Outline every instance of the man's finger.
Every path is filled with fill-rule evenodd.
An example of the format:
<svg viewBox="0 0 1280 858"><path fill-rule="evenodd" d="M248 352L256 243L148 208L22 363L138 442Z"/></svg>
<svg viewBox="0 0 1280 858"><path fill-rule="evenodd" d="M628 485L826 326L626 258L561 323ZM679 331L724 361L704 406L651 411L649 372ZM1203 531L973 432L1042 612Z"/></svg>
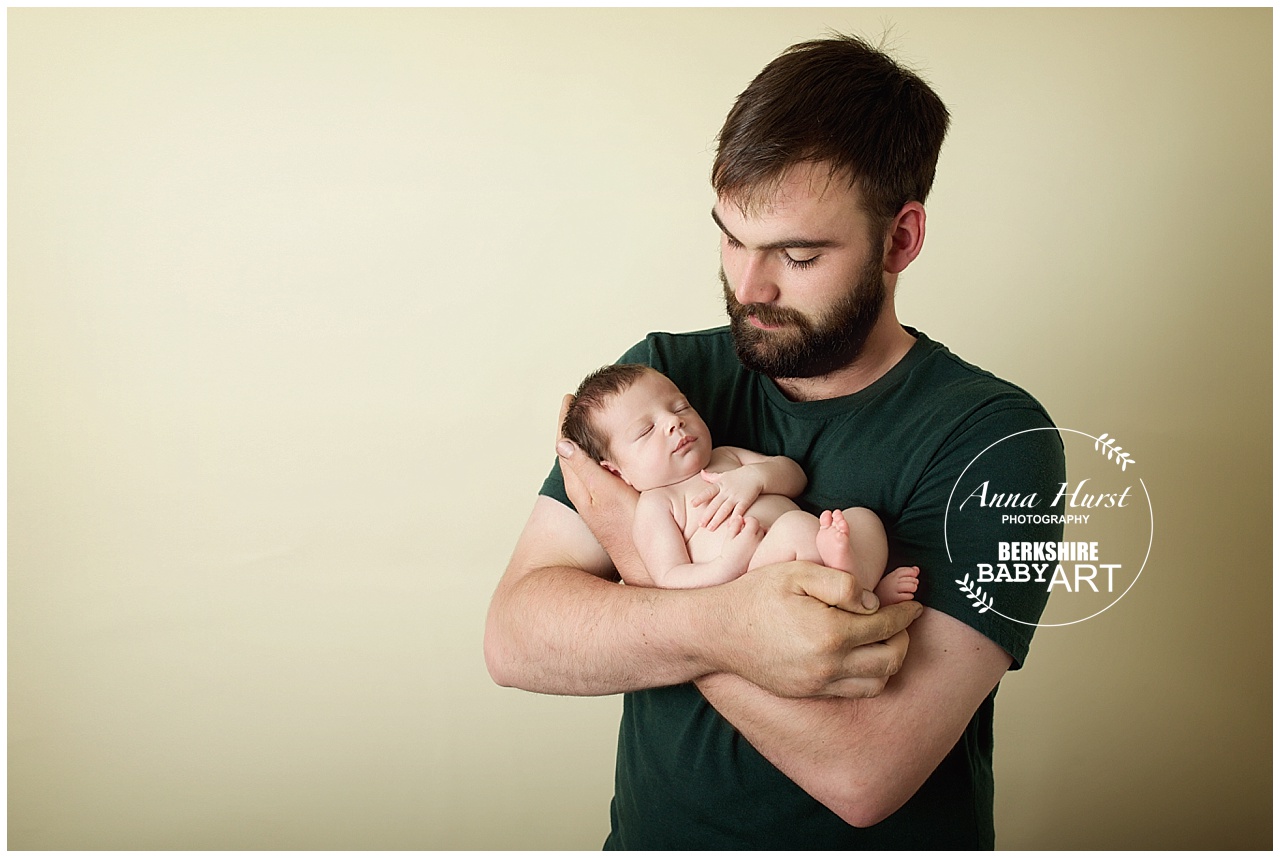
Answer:
<svg viewBox="0 0 1280 858"><path fill-rule="evenodd" d="M849 620L857 620L858 627L873 632L884 631L878 636L865 638L866 642L883 640L905 628L923 611L923 606L914 601L904 602L897 605L881 607L873 592L861 590L853 575L813 564L804 564L797 567L798 571L793 580L799 591L829 605L860 616ZM873 617L877 618L875 623L863 623Z"/></svg>
<svg viewBox="0 0 1280 858"><path fill-rule="evenodd" d="M563 432L564 421L568 410L574 399L573 394L565 394L562 401L556 426L556 439L558 441L564 437Z"/></svg>
<svg viewBox="0 0 1280 858"><path fill-rule="evenodd" d="M848 676L831 681L824 690L826 695L851 698L864 698L878 696L883 690L889 679L899 671L905 659L909 645L909 633L903 630L884 641L859 646L850 651L844 662L844 672Z"/></svg>
<svg viewBox="0 0 1280 858"><path fill-rule="evenodd" d="M576 445L566 439L561 438L557 441L556 450L559 460L560 468L566 492L574 507L581 512L582 506L591 504L591 498L586 487L573 466L574 459L578 458Z"/></svg>
<svg viewBox="0 0 1280 858"><path fill-rule="evenodd" d="M924 607L917 602L912 601L882 607L874 613L861 615L848 613L844 616L843 630L846 641L851 650L873 643L886 642L903 632L919 616ZM900 645L905 654L905 638Z"/></svg>
<svg viewBox="0 0 1280 858"><path fill-rule="evenodd" d="M865 699L877 697L884 689L887 684L887 678L876 678L853 677L829 683L821 696L837 698L854 699Z"/></svg>
<svg viewBox="0 0 1280 858"><path fill-rule="evenodd" d="M603 467L573 443L565 439L559 439L556 448L567 491L575 506L581 514L583 505L616 509L626 508L633 512L639 494L622 479Z"/></svg>
<svg viewBox="0 0 1280 858"><path fill-rule="evenodd" d="M876 610L878 602L870 591L862 591L852 574L814 564L795 561L796 565L791 581L797 592L809 596L831 606L855 613L865 614Z"/></svg>
<svg viewBox="0 0 1280 858"><path fill-rule="evenodd" d="M569 472L586 487L594 495L599 487L616 478L583 452L576 444L562 438L557 442L556 449L563 472Z"/></svg>

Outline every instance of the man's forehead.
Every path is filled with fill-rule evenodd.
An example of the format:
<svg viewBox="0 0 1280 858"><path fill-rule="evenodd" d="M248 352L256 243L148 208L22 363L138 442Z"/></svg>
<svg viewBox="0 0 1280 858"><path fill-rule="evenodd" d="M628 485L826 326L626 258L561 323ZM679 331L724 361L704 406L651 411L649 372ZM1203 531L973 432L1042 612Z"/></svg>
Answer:
<svg viewBox="0 0 1280 858"><path fill-rule="evenodd" d="M801 199L777 197L774 205L757 212L744 210L741 206L719 199L711 211L712 217L722 231L733 240L758 250L769 250L783 248L822 248L843 246L867 233L867 216L858 205L855 197L846 193L838 194L829 189L824 195Z"/></svg>
<svg viewBox="0 0 1280 858"><path fill-rule="evenodd" d="M717 206L722 212L731 207L743 218L755 218L775 214L780 210L830 201L834 203L848 202L856 206L860 201L860 190L854 177L848 170L836 167L828 162L805 161L792 165L776 175L744 187L730 190L718 197Z"/></svg>

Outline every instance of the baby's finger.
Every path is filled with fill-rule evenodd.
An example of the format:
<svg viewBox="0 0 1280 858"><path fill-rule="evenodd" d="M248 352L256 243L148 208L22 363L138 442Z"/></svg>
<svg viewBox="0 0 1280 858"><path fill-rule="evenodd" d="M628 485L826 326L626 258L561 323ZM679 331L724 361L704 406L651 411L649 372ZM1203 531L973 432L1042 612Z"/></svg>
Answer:
<svg viewBox="0 0 1280 858"><path fill-rule="evenodd" d="M732 505L725 498L718 496L708 506L703 515L699 526L714 531L727 519L727 513L721 514L728 508L730 512Z"/></svg>
<svg viewBox="0 0 1280 858"><path fill-rule="evenodd" d="M731 516L739 512L734 503L726 499L715 512L715 515L708 526L710 530L715 530L717 527Z"/></svg>

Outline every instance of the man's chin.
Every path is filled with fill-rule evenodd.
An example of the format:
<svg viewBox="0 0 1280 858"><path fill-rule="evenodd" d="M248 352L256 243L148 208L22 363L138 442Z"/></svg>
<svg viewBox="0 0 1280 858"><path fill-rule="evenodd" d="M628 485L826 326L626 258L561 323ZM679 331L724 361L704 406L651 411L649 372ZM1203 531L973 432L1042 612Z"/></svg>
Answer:
<svg viewBox="0 0 1280 858"><path fill-rule="evenodd" d="M784 352L774 349L739 342L734 345L739 361L748 369L773 378L791 377L792 373L791 363Z"/></svg>
<svg viewBox="0 0 1280 858"><path fill-rule="evenodd" d="M730 326L737 353L745 360L749 358L754 363L775 364L797 348L803 341L803 334L792 325L786 324L771 329L761 329L745 321Z"/></svg>

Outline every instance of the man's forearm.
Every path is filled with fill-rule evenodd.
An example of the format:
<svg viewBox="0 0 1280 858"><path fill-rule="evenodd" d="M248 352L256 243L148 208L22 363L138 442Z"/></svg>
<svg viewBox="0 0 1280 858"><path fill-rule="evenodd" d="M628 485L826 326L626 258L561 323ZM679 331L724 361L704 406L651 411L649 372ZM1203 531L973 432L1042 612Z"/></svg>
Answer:
<svg viewBox="0 0 1280 858"><path fill-rule="evenodd" d="M716 672L734 673L775 694L798 697L831 694L866 696L876 694L900 663L906 646L864 645L892 638L916 616L920 606L905 602L866 616L861 591L848 574L799 561L760 568L720 586L688 590L665 590L613 584L611 561L578 515L555 500L540 497L490 605L485 634L485 659L496 682L545 693L596 695L676 684Z"/></svg>
<svg viewBox="0 0 1280 858"><path fill-rule="evenodd" d="M734 675L714 674L696 681L704 696L757 750L787 776L851 825L862 827L875 824L896 810L914 794L958 740L973 713L1010 663L1007 654L973 630L937 612L927 612L913 625L911 646L901 671L889 683L882 694L873 699L789 699L776 697Z"/></svg>
<svg viewBox="0 0 1280 858"><path fill-rule="evenodd" d="M543 693L589 696L617 693L686 682L708 673L711 668L699 655L698 636L715 615L696 591L670 591L621 585L569 567L542 567L502 583L491 604L485 639L485 652L491 675L500 684Z"/></svg>

